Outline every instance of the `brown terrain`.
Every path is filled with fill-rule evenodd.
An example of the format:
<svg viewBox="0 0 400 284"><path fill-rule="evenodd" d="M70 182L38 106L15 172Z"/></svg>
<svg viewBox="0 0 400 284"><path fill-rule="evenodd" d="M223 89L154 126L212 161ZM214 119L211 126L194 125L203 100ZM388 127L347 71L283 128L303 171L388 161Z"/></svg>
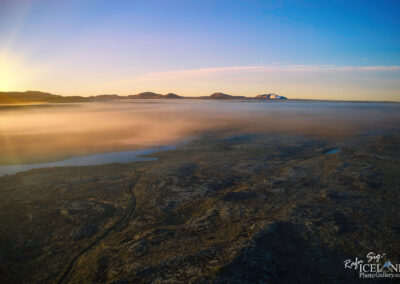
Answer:
<svg viewBox="0 0 400 284"><path fill-rule="evenodd" d="M383 253L394 263L399 263L400 214L398 209L400 176L400 136L396 134L328 139L296 135L263 135L205 136L172 151L159 152L157 161L95 166L38 169L0 178L0 278L2 283L268 283L361 283L356 271L344 268L343 260L361 258L371 251ZM328 154L331 149L339 149L338 153Z"/></svg>

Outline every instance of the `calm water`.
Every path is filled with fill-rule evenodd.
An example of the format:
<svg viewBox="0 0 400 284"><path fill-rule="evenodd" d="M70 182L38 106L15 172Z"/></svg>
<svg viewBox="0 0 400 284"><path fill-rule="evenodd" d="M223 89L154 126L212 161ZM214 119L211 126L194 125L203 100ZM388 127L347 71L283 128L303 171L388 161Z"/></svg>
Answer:
<svg viewBox="0 0 400 284"><path fill-rule="evenodd" d="M179 100L131 100L127 99L103 102L60 104L52 104L29 106L0 107L0 175L9 174L34 168L82 165L95 165L118 162L148 161L153 159L137 156L169 148L151 149L155 145L173 145L190 137L195 137L211 133L220 133L230 136L245 134L257 134L280 133L331 138L359 135L373 135L385 133L400 133L400 103L301 101L281 101L277 102L247 101ZM77 157L71 159L49 163L39 163L45 160L54 161L61 156ZM141 151L128 151L132 149L150 149ZM334 148L328 155L336 153Z"/></svg>
<svg viewBox="0 0 400 284"><path fill-rule="evenodd" d="M336 149L332 149L330 150L325 152L325 154L329 154L327 155L331 154L335 154L341 151L339 150L341 149L334 148Z"/></svg>
<svg viewBox="0 0 400 284"><path fill-rule="evenodd" d="M29 164L19 165L10 165L0 166L0 176L14 174L18 172L26 171L31 169L52 167L75 166L82 166L97 165L113 163L123 163L143 161L152 161L157 160L157 158L151 157L139 157L142 155L146 155L157 152L175 149L175 146L165 146L167 147L162 147L143 150L135 151L128 151L108 153L99 154L76 157L56 162L46 163Z"/></svg>

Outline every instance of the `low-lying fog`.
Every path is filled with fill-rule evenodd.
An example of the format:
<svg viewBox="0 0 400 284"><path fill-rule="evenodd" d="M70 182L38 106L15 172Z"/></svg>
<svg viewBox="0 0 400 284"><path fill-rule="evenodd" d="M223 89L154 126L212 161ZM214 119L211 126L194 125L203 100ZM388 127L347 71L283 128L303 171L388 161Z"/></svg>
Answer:
<svg viewBox="0 0 400 284"><path fill-rule="evenodd" d="M188 137L194 137L209 133L221 133L226 134L279 132L329 137L397 131L400 127L400 103L360 103L300 101L268 102L220 101L190 100L122 100L117 101L85 103L19 106L0 106L0 164L43 162L92 153L119 151L145 148L174 143Z"/></svg>

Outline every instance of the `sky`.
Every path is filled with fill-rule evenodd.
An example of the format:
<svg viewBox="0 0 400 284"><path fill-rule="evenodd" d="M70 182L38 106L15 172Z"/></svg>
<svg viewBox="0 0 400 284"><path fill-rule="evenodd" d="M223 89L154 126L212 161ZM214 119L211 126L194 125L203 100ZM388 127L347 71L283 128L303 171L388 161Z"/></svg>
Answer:
<svg viewBox="0 0 400 284"><path fill-rule="evenodd" d="M400 1L333 1L179 0L83 0L0 0L0 91L14 91L37 90L64 95L134 94L145 91L164 93L172 92L185 96L200 96L220 92L236 95L252 96L272 92L292 98L356 100L383 100L400 101Z"/></svg>

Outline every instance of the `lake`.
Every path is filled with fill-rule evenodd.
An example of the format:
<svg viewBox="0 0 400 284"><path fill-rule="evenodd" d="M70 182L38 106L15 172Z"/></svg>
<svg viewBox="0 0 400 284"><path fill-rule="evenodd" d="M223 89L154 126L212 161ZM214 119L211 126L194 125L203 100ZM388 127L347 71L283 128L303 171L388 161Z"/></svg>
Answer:
<svg viewBox="0 0 400 284"><path fill-rule="evenodd" d="M173 145L187 138L215 133L227 136L240 134L267 133L279 133L315 136L331 139L349 136L396 132L400 129L400 103L364 102L294 101L227 101L205 100L142 100L126 99L100 102L0 107L0 174L10 174L20 170L42 167L85 165L94 165L106 163L152 160L137 156L167 149L166 145Z"/></svg>

